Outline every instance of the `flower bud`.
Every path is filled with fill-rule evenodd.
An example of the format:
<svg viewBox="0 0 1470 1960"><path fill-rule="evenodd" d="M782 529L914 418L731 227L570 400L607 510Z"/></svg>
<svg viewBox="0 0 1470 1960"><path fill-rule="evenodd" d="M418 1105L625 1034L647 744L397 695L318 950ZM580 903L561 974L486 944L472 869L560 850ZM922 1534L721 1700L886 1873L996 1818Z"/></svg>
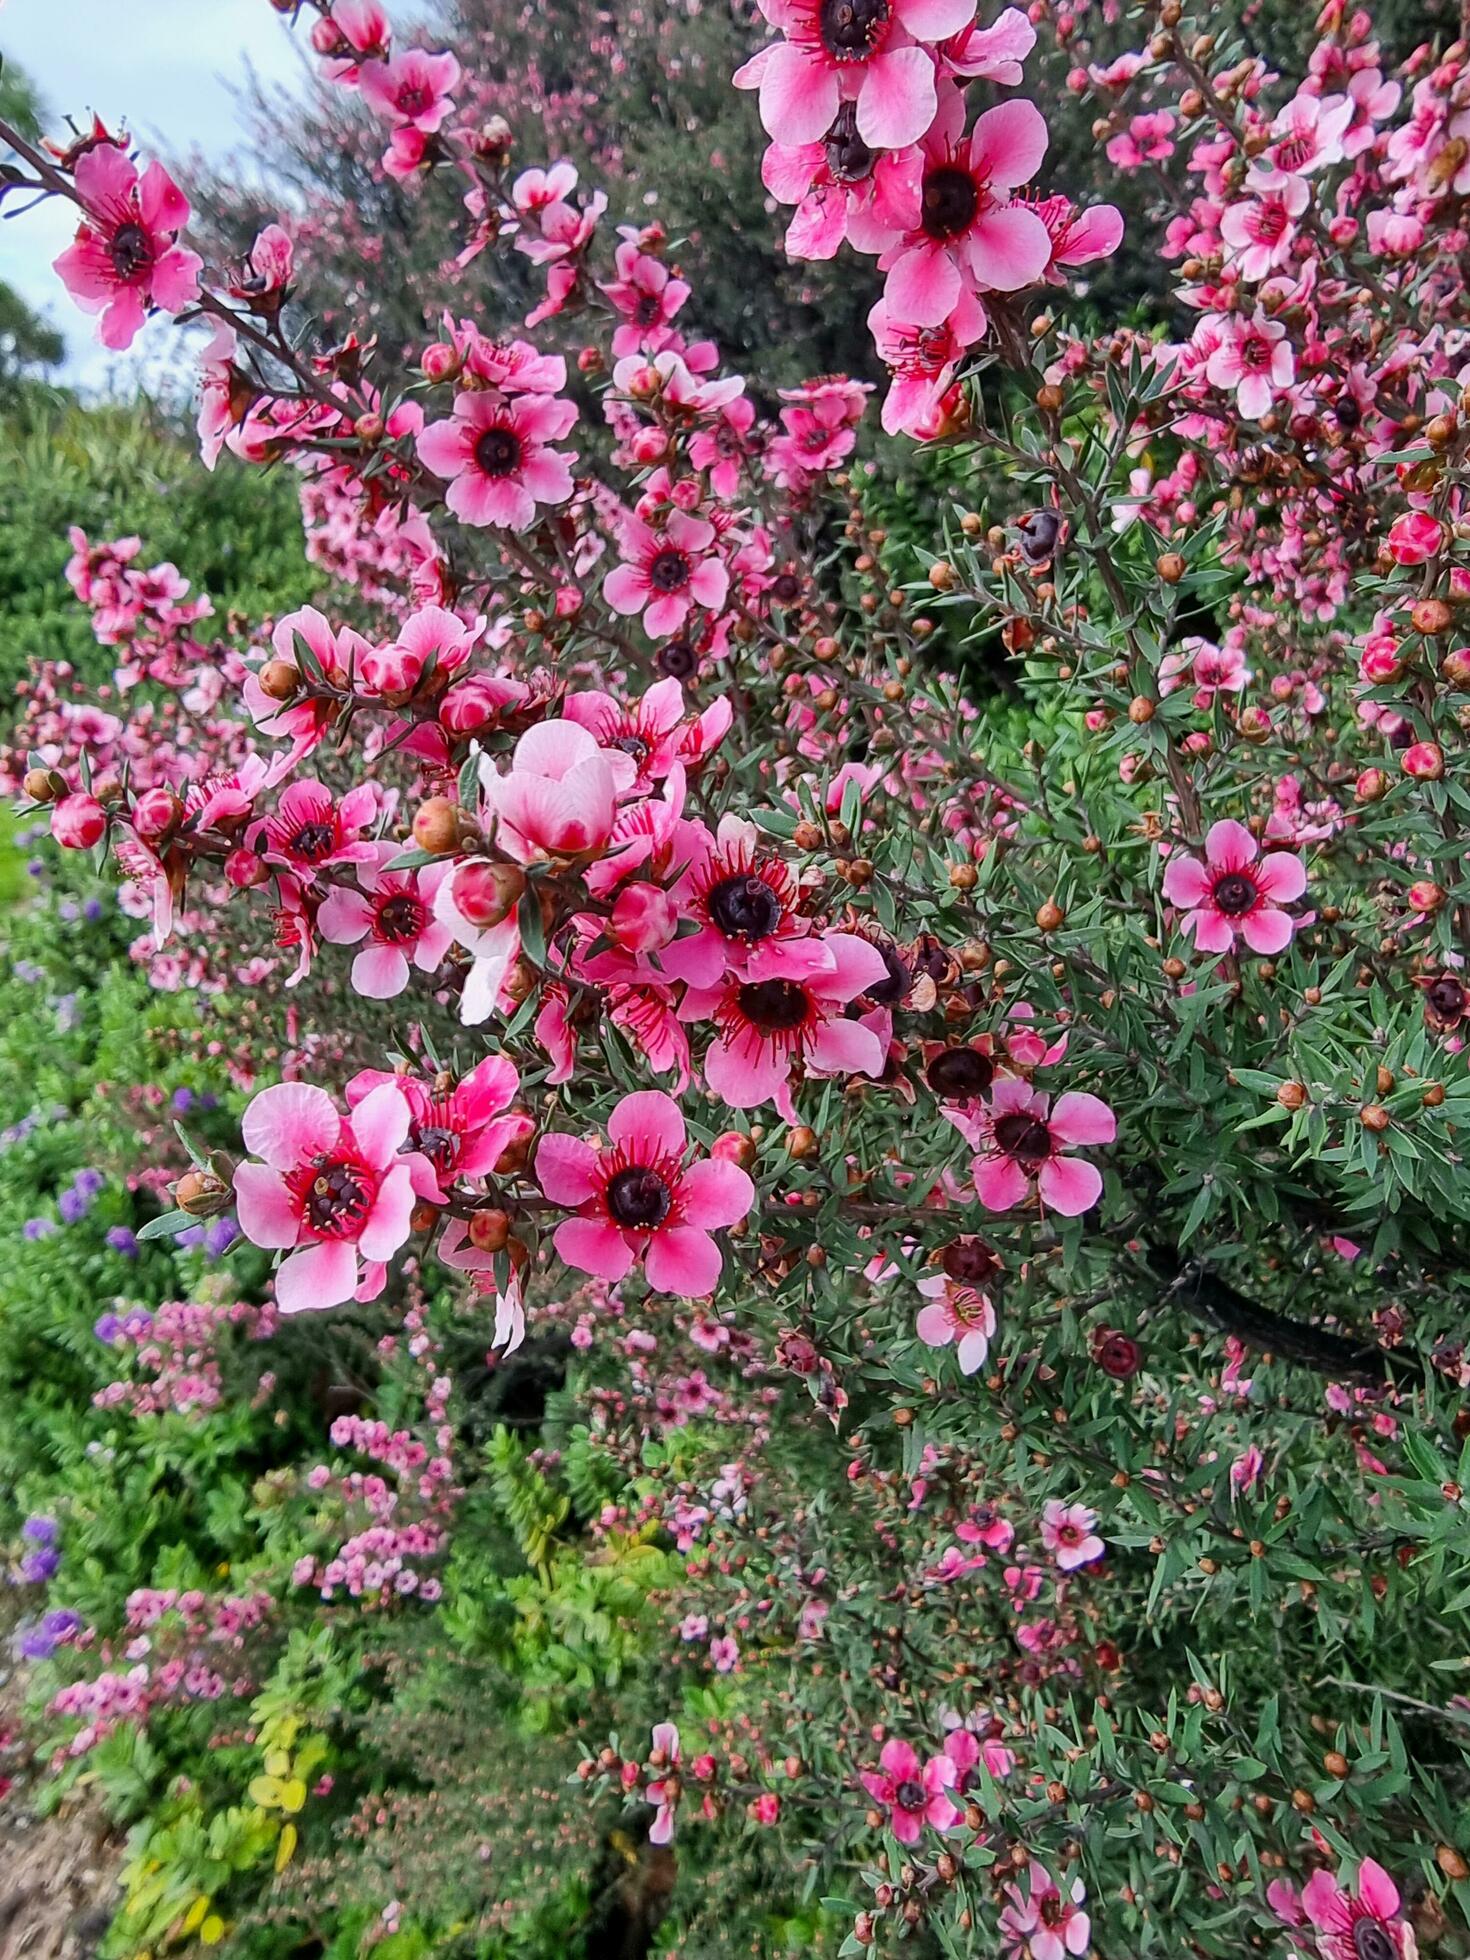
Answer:
<svg viewBox="0 0 1470 1960"><path fill-rule="evenodd" d="M437 855L453 851L459 840L460 815L458 806L446 797L434 796L422 803L413 818L412 833L415 843L422 849Z"/></svg>
<svg viewBox="0 0 1470 1960"><path fill-rule="evenodd" d="M230 1187L211 1171L191 1170L180 1178L171 1189L176 1207L194 1218L207 1219L218 1215L228 1207L232 1199Z"/></svg>
<svg viewBox="0 0 1470 1960"><path fill-rule="evenodd" d="M224 862L224 874L228 883L237 889L248 889L263 883L269 875L269 870L263 858L253 851L241 846L231 851Z"/></svg>
<svg viewBox="0 0 1470 1960"><path fill-rule="evenodd" d="M490 928L503 922L514 911L526 889L525 874L513 864L474 860L461 866L452 874L451 893L454 904L468 923L478 928Z"/></svg>
<svg viewBox="0 0 1470 1960"><path fill-rule="evenodd" d="M1389 780L1385 772L1378 768L1368 768L1358 776L1355 786L1355 797L1358 802L1374 803L1382 799L1389 789Z"/></svg>
<svg viewBox="0 0 1470 1960"><path fill-rule="evenodd" d="M1401 754L1401 766L1404 773L1417 780L1438 781L1444 774L1444 757L1439 747L1431 742L1415 742Z"/></svg>
<svg viewBox="0 0 1470 1960"><path fill-rule="evenodd" d="M301 676L296 666L288 661L273 658L261 668L257 677L260 688L268 698L279 701L289 701L297 692L301 683Z"/></svg>
<svg viewBox="0 0 1470 1960"><path fill-rule="evenodd" d="M131 825L139 839L150 846L159 844L174 830L184 813L183 803L172 790L164 786L157 786L142 793L137 799L130 814Z"/></svg>
<svg viewBox="0 0 1470 1960"><path fill-rule="evenodd" d="M456 378L461 370L462 362L458 350L448 343L434 342L425 347L420 358L420 366L426 380L435 384L448 382Z"/></svg>
<svg viewBox="0 0 1470 1960"><path fill-rule="evenodd" d="M473 1213L468 1222L467 1232L471 1244L479 1251L491 1254L498 1253L506 1248L510 1235L511 1219L505 1211L500 1209L481 1209Z"/></svg>
<svg viewBox="0 0 1470 1960"><path fill-rule="evenodd" d="M717 1137L711 1146L711 1156L733 1163L747 1171L755 1164L758 1149L752 1137L739 1132L727 1130Z"/></svg>
<svg viewBox="0 0 1470 1960"><path fill-rule="evenodd" d="M67 794L67 786L64 778L55 771L47 768L31 768L25 774L22 785L24 794L31 802L42 804L51 802Z"/></svg>
<svg viewBox="0 0 1470 1960"><path fill-rule="evenodd" d="M89 849L100 841L107 829L107 815L101 803L89 794L78 792L63 797L53 808L50 823L51 834L58 844L68 849Z"/></svg>

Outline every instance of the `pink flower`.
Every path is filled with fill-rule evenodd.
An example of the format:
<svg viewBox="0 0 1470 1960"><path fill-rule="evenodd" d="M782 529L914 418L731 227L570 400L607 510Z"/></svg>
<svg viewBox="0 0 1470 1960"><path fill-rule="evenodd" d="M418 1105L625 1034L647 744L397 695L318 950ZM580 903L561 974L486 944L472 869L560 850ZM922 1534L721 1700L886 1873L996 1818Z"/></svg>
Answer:
<svg viewBox="0 0 1470 1960"><path fill-rule="evenodd" d="M961 1373L971 1375L984 1363L996 1326L996 1315L989 1297L974 1288L950 1279L946 1274L936 1274L918 1281L918 1289L930 1302L920 1310L915 1326L920 1339L934 1348L955 1341Z"/></svg>
<svg viewBox="0 0 1470 1960"><path fill-rule="evenodd" d="M842 1014L849 1001L888 978L888 969L878 948L854 934L830 933L803 941L800 952L789 946L781 957L787 977L744 979L732 975L716 988L689 987L678 1013L685 1022L714 1018L719 1034L704 1056L706 1084L735 1109L751 1109L772 1101L788 1122L796 1120L790 1091L793 1067L817 1076L857 1073L878 1077L884 1065L884 1043L873 1029Z"/></svg>
<svg viewBox="0 0 1470 1960"><path fill-rule="evenodd" d="M280 797L275 814L262 820L248 838L251 848L261 853L267 861L287 864L305 884L312 884L316 872L331 866L376 861L378 847L360 834L377 816L379 806L377 789L367 783L350 791L338 802L324 785L310 778L290 783Z"/></svg>
<svg viewBox="0 0 1470 1960"><path fill-rule="evenodd" d="M889 1810L889 1827L901 1845L916 1844L926 1823L941 1832L950 1830L961 1815L948 1793L956 1782L957 1770L953 1759L942 1753L921 1762L912 1745L895 1738L887 1742L880 1754L878 1771L860 1771L860 1780L871 1797Z"/></svg>
<svg viewBox="0 0 1470 1960"><path fill-rule="evenodd" d="M496 525L523 532L535 521L538 505L559 505L572 495L569 456L548 446L569 434L577 419L576 404L563 398L544 395L505 396L493 390L458 394L452 417L428 424L417 436L418 455L427 468L450 483L445 502L451 511L469 525Z"/></svg>
<svg viewBox="0 0 1470 1960"><path fill-rule="evenodd" d="M1306 887L1306 870L1300 858L1286 851L1273 851L1260 858L1258 844L1243 825L1226 818L1213 825L1206 836L1206 862L1179 853L1171 857L1164 874L1163 889L1167 901L1186 912L1182 928L1193 933L1196 947L1200 952L1223 953L1230 951L1239 935L1252 951L1265 955L1280 953L1289 943L1296 923L1282 907L1300 898Z"/></svg>
<svg viewBox="0 0 1470 1960"><path fill-rule="evenodd" d="M1281 111L1270 128L1274 141L1264 158L1276 172L1301 177L1342 158L1343 139L1354 114L1354 103L1345 96L1324 97L1306 93L1299 95Z"/></svg>
<svg viewBox="0 0 1470 1960"><path fill-rule="evenodd" d="M529 729L518 739L508 774L498 774L488 756L481 761L482 792L487 811L497 819L496 839L501 849L522 864L597 855L605 849L613 831L618 794L631 785L637 765L618 750L603 749L589 730L570 720L553 718Z"/></svg>
<svg viewBox="0 0 1470 1960"><path fill-rule="evenodd" d="M810 921L799 913L800 887L791 869L784 860L759 848L759 835L753 823L729 813L721 818L715 839L690 825L685 845L688 863L672 892L684 915L696 926L667 948L658 964L664 973L700 988L714 987L728 970L746 977L780 977L787 963L781 957L791 941L802 939L810 930ZM799 955L789 963L793 976L802 970Z"/></svg>
<svg viewBox="0 0 1470 1960"><path fill-rule="evenodd" d="M536 1177L551 1202L578 1207L578 1217L564 1221L553 1234L557 1254L570 1265L611 1282L622 1280L641 1256L647 1281L656 1290L690 1298L707 1296L718 1284L723 1262L711 1231L737 1223L750 1210L755 1194L751 1178L735 1164L718 1157L686 1162L686 1127L676 1103L660 1091L642 1091L623 1096L608 1120L610 1147L600 1150L581 1139L557 1133L543 1137L536 1154Z"/></svg>
<svg viewBox="0 0 1470 1960"><path fill-rule="evenodd" d="M394 1082L369 1093L346 1120L322 1089L299 1083L281 1083L258 1093L244 1113L242 1132L246 1147L263 1162L240 1163L234 1177L240 1227L252 1244L289 1253L276 1273L276 1299L283 1312L313 1310L376 1297L386 1281L386 1264L408 1238L418 1179L428 1170L423 1160L400 1155L410 1124L409 1104Z"/></svg>
<svg viewBox="0 0 1470 1960"><path fill-rule="evenodd" d="M917 437L936 417L959 364L968 348L983 336L988 324L984 308L972 294L963 291L951 313L938 325L922 326L897 319L885 298L876 303L867 317L877 350L893 378L880 415L886 434L904 432Z"/></svg>
<svg viewBox="0 0 1470 1960"><path fill-rule="evenodd" d="M649 1801L656 1806L657 1814L649 1833L650 1842L661 1845L672 1839L678 1799L677 1779L660 1777L648 1783L645 1793ZM672 1722L654 1725L652 1733L652 1751L661 1758L660 1766L676 1772L681 1759L679 1730Z"/></svg>
<svg viewBox="0 0 1470 1960"><path fill-rule="evenodd" d="M429 671L442 681L457 675L468 663L485 630L486 620L482 614L472 628L442 606L428 605L414 612L399 629L395 642L365 652L359 665L363 685L389 696L413 694Z"/></svg>
<svg viewBox="0 0 1470 1960"><path fill-rule="evenodd" d="M878 264L889 274L883 297L893 317L920 325L938 325L954 312L964 290L1014 291L1042 279L1052 256L1049 229L1028 205L1011 202L1011 193L1035 174L1047 148L1047 127L1039 111L1028 101L1007 101L984 112L966 136L964 100L951 84L941 88L937 114L923 141L924 164L918 225L888 245Z"/></svg>
<svg viewBox="0 0 1470 1960"><path fill-rule="evenodd" d="M943 40L966 29L974 19L973 0L762 0L762 12L787 38L761 50L733 76L736 87L758 88L761 123L777 142L793 145L818 142L831 126L844 99L854 103L856 134L873 149L897 150L918 140L933 119L936 97L934 56L914 42Z"/></svg>
<svg viewBox="0 0 1470 1960"><path fill-rule="evenodd" d="M1165 654L1159 670L1160 695L1167 695L1177 689L1187 677L1194 687L1193 704L1202 710L1208 708L1217 692L1242 692L1250 678L1241 649L1233 645L1222 648L1197 637L1189 637L1180 642L1178 651Z"/></svg>
<svg viewBox="0 0 1470 1960"><path fill-rule="evenodd" d="M1400 1894L1389 1874L1371 1858L1364 1858L1357 1869L1355 1893L1350 1894L1326 1871L1313 1872L1303 1889L1300 1902L1308 1920L1318 1931L1318 1944L1323 1960L1416 1960L1417 1944L1412 1929L1400 1919Z"/></svg>
<svg viewBox="0 0 1470 1960"><path fill-rule="evenodd" d="M414 47L389 60L369 60L362 64L358 78L364 100L398 126L429 134L438 131L456 107L451 95L462 77L459 63L450 52L434 54Z"/></svg>
<svg viewBox="0 0 1470 1960"><path fill-rule="evenodd" d="M1116 1121L1108 1106L1091 1093L1067 1092L1052 1107L1049 1097L1019 1078L1002 1076L994 1082L987 1099L967 1110L949 1109L945 1113L978 1152L971 1166L980 1202L993 1211L1006 1211L1023 1201L1034 1183L1043 1203L1062 1216L1077 1216L1091 1208L1102 1194L1102 1178L1096 1167L1066 1153L1067 1147L1109 1144L1116 1135Z"/></svg>
<svg viewBox="0 0 1470 1960"><path fill-rule="evenodd" d="M1221 218L1220 233L1242 278L1252 283L1265 279L1271 271L1287 262L1297 232L1297 221L1307 208L1310 196L1308 185L1299 177L1272 174L1263 179L1253 174L1247 178L1247 188L1256 194L1228 207Z"/></svg>
<svg viewBox="0 0 1470 1960"><path fill-rule="evenodd" d="M728 573L716 550L713 525L675 509L660 532L636 517L625 517L620 528L620 546L624 559L605 578L602 592L609 605L622 616L644 613L644 628L651 636L662 638L678 633L695 603L715 612L723 605L728 589Z"/></svg>
<svg viewBox="0 0 1470 1960"><path fill-rule="evenodd" d="M611 350L616 359L642 351L659 351L676 337L671 322L689 298L691 288L685 281L674 278L662 260L641 251L635 242L625 240L615 250L616 279L601 288L625 320L615 331Z"/></svg>
<svg viewBox="0 0 1470 1960"><path fill-rule="evenodd" d="M411 1115L407 1147L425 1157L442 1189L464 1180L480 1179L492 1173L506 1149L529 1138L535 1125L529 1115L512 1107L520 1087L515 1065L504 1054L487 1056L448 1090L413 1076L364 1070L347 1084L348 1107L355 1107L366 1095L387 1082L396 1086L408 1103Z"/></svg>
<svg viewBox="0 0 1470 1960"><path fill-rule="evenodd" d="M1235 389L1238 411L1245 419L1258 420L1268 412L1275 397L1291 386L1295 376L1295 361L1284 323L1266 316L1258 309L1251 318L1233 317L1225 327L1219 344L1209 358L1204 372L1211 385L1226 390Z"/></svg>
<svg viewBox="0 0 1470 1960"><path fill-rule="evenodd" d="M1087 1953L1090 1937L1090 1920L1081 1907L1086 1895L1081 1880L1074 1881L1065 1899L1052 1876L1035 1860L1029 1866L1026 1895L1013 1883L1004 1888L1009 1901L1000 1914L999 1927L1018 1960L1062 1960Z"/></svg>
<svg viewBox="0 0 1470 1960"><path fill-rule="evenodd" d="M919 151L912 146L896 151L874 151L857 135L854 104L845 101L824 136L818 141L794 146L772 143L762 160L762 182L779 202L797 205L784 242L790 257L820 260L833 258L845 238L857 250L877 253L892 232L909 230L919 222Z"/></svg>
<svg viewBox="0 0 1470 1960"><path fill-rule="evenodd" d="M203 350L200 359L200 405L196 423L202 462L212 472L229 435L245 413L253 390L248 380L236 366L237 338L232 328L221 326Z"/></svg>
<svg viewBox="0 0 1470 1960"><path fill-rule="evenodd" d="M177 244L177 235L189 219L190 206L162 165L154 161L141 175L121 147L108 140L84 152L75 165L75 185L83 216L75 241L53 264L72 298L84 311L101 314L99 333L103 345L120 352L131 345L151 305L175 315L198 299L201 258Z"/></svg>
<svg viewBox="0 0 1470 1960"><path fill-rule="evenodd" d="M637 769L635 786L644 790L667 775L677 762L689 766L715 748L730 726L733 713L728 699L718 699L696 719L686 719L683 689L679 680L670 677L654 683L639 700L625 706L601 689L568 694L562 703L563 716L592 732L600 747L630 757Z"/></svg>
<svg viewBox="0 0 1470 1960"><path fill-rule="evenodd" d="M1042 1541L1062 1571L1070 1571L1103 1557L1106 1548L1103 1541L1095 1532L1096 1512L1079 1503L1066 1504L1054 1498L1044 1505L1041 1526Z"/></svg>
<svg viewBox="0 0 1470 1960"><path fill-rule="evenodd" d="M322 937L333 944L353 945L368 941L354 959L351 976L354 990L368 999L391 999L405 990L411 977L411 963L427 974L436 971L453 941L453 931L435 917L433 902L439 886L452 867L448 861L415 871L388 872L384 867L398 852L398 847L387 841L375 847L376 863L357 867L362 891L336 884L320 906L317 922Z"/></svg>
<svg viewBox="0 0 1470 1960"><path fill-rule="evenodd" d="M1032 207L1047 229L1051 244L1051 253L1046 276L1052 283L1064 284L1063 272L1110 256L1116 252L1124 234L1124 222L1121 212L1109 203L1078 210L1066 196L1054 195L1036 202Z"/></svg>

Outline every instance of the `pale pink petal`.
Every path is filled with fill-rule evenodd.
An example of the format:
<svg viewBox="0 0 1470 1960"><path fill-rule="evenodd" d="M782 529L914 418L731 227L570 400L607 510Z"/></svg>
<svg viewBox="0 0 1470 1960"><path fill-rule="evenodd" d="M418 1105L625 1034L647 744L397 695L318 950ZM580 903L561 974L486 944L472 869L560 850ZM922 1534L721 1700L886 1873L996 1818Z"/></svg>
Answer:
<svg viewBox="0 0 1470 1960"><path fill-rule="evenodd" d="M1041 1168L1038 1178L1038 1186L1042 1199L1052 1210L1066 1217L1078 1216L1090 1209L1102 1194L1103 1179L1096 1166L1082 1159L1061 1156L1049 1159Z"/></svg>
<svg viewBox="0 0 1470 1960"><path fill-rule="evenodd" d="M348 945L360 941L370 929L374 915L372 906L362 893L341 885L332 888L319 909L317 921L322 937L331 943Z"/></svg>
<svg viewBox="0 0 1470 1960"><path fill-rule="evenodd" d="M1212 889L1212 880L1205 865L1193 857L1176 853L1166 864L1163 882L1163 894L1170 903L1183 909L1192 909L1202 904L1208 897Z"/></svg>
<svg viewBox="0 0 1470 1960"><path fill-rule="evenodd" d="M1206 838L1206 851L1211 867L1217 870L1239 870L1253 863L1258 853L1258 845L1251 833L1240 823L1231 819L1222 819L1211 827Z"/></svg>
<svg viewBox="0 0 1470 1960"><path fill-rule="evenodd" d="M1274 955L1284 950L1290 942L1294 929L1294 922L1288 914L1276 908L1267 906L1258 908L1239 921L1239 929L1247 945L1255 952L1264 956Z"/></svg>
<svg viewBox="0 0 1470 1960"><path fill-rule="evenodd" d="M302 1083L279 1083L260 1092L245 1111L242 1123L242 1137L247 1150L278 1170L288 1170L317 1154L330 1151L337 1141L342 1126L339 1114L326 1090Z"/></svg>
<svg viewBox="0 0 1470 1960"><path fill-rule="evenodd" d="M375 1169L382 1170L388 1166L407 1139L412 1114L408 1100L395 1080L389 1080L370 1091L353 1109L351 1119L352 1134L364 1161Z"/></svg>
<svg viewBox="0 0 1470 1960"><path fill-rule="evenodd" d="M263 1164L244 1162L236 1167L234 1179L238 1220L244 1236L254 1245L271 1250L289 1249L296 1244L300 1233L300 1218L298 1208L279 1172Z"/></svg>
<svg viewBox="0 0 1470 1960"><path fill-rule="evenodd" d="M909 45L878 55L866 64L857 101L856 126L862 141L873 149L898 150L919 140L933 120L937 103L934 61L927 49Z"/></svg>
<svg viewBox="0 0 1470 1960"><path fill-rule="evenodd" d="M889 271L883 298L893 318L904 322L922 326L940 325L958 303L961 291L960 273L948 253L941 248L926 244L903 251Z"/></svg>
<svg viewBox="0 0 1470 1960"><path fill-rule="evenodd" d="M1007 1211L1024 1200L1029 1190L1029 1180L1013 1158L998 1155L974 1160L973 1172L978 1198L987 1209L998 1212Z"/></svg>
<svg viewBox="0 0 1470 1960"><path fill-rule="evenodd" d="M970 265L983 286L1002 291L1016 291L1041 279L1052 257L1050 235L1041 219L1023 205L1003 206L981 214L972 228L967 241ZM1012 104L1003 107L1020 107L1026 105Z"/></svg>
<svg viewBox="0 0 1470 1960"><path fill-rule="evenodd" d="M639 612L652 592L645 574L640 568L629 565L619 565L610 572L604 582L603 595L608 604L621 615L630 616Z"/></svg>
<svg viewBox="0 0 1470 1960"><path fill-rule="evenodd" d="M1049 1119L1049 1127L1054 1137L1064 1143L1076 1145L1098 1145L1111 1143L1116 1135L1116 1120L1110 1107L1096 1096L1083 1092L1070 1091L1061 1095L1053 1106Z"/></svg>
<svg viewBox="0 0 1470 1960"><path fill-rule="evenodd" d="M1264 897L1276 904L1288 904L1300 898L1305 891L1307 880L1305 865L1299 857L1288 851L1273 851L1265 853L1256 870L1256 882Z"/></svg>
<svg viewBox="0 0 1470 1960"><path fill-rule="evenodd" d="M1041 165L1048 147L1048 132L1045 118L1032 102L1016 98L991 107L978 118L971 136L970 160L978 175L988 178L994 185L1009 190L1029 182Z"/></svg>
<svg viewBox="0 0 1470 1960"><path fill-rule="evenodd" d="M409 1237L411 1216L416 1202L412 1174L407 1164L401 1164L390 1170L384 1179L358 1241L363 1256L372 1261L385 1263L391 1260Z"/></svg>
<svg viewBox="0 0 1470 1960"><path fill-rule="evenodd" d="M839 83L835 72L789 43L780 42L768 51L759 79L759 108L762 123L772 137L783 144L803 144L821 141L834 118L839 104Z"/></svg>
<svg viewBox="0 0 1470 1960"><path fill-rule="evenodd" d="M358 1259L356 1247L348 1241L321 1241L292 1254L282 1263L275 1276L276 1303L283 1313L320 1310L343 1304L353 1299L357 1287Z"/></svg>
<svg viewBox="0 0 1470 1960"><path fill-rule="evenodd" d="M1224 915L1214 911L1200 910L1190 914L1184 922L1186 928L1192 924L1196 949L1202 952L1223 953L1230 951L1234 943L1234 933L1230 920Z"/></svg>
<svg viewBox="0 0 1470 1960"><path fill-rule="evenodd" d="M807 1048L808 1066L827 1074L848 1074L861 1073L875 1078L881 1074L884 1066L884 1047L877 1034L859 1022L835 1019L823 1024L810 1039Z"/></svg>

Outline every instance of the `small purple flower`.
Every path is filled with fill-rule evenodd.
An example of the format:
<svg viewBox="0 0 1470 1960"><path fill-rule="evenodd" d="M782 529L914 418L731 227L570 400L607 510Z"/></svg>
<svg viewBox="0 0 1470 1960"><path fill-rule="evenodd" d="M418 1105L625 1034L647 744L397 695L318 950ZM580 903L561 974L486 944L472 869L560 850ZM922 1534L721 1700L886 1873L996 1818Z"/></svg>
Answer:
<svg viewBox="0 0 1470 1960"><path fill-rule="evenodd" d="M182 1115L187 1113L194 1105L195 1099L193 1091L186 1086L176 1089L171 1098L171 1106L175 1113Z"/></svg>
<svg viewBox="0 0 1470 1960"><path fill-rule="evenodd" d="M112 1345L118 1338L122 1331L122 1321L116 1313L109 1312L100 1316L94 1323L94 1336L105 1345Z"/></svg>
<svg viewBox="0 0 1470 1960"><path fill-rule="evenodd" d="M88 923L95 923L103 917L104 911L104 905L100 899L93 897L86 901L83 910L83 916Z"/></svg>
<svg viewBox="0 0 1470 1960"><path fill-rule="evenodd" d="M20 1658L31 1661L44 1661L51 1657L58 1643L41 1624L23 1627L16 1636L15 1649Z"/></svg>
<svg viewBox="0 0 1470 1960"><path fill-rule="evenodd" d="M30 1242L39 1241L53 1235L57 1228L54 1221L43 1217L36 1217L26 1221L23 1227L23 1237Z"/></svg>
<svg viewBox="0 0 1470 1960"><path fill-rule="evenodd" d="M60 1553L51 1546L43 1546L25 1554L20 1563L20 1576L23 1583L37 1585L46 1583L54 1576L60 1565Z"/></svg>
<svg viewBox="0 0 1470 1960"><path fill-rule="evenodd" d="M26 1519L22 1527L22 1536L31 1543L41 1545L54 1545L57 1539L59 1529L56 1519L48 1514L33 1514Z"/></svg>
<svg viewBox="0 0 1470 1960"><path fill-rule="evenodd" d="M210 1222L205 1232L204 1243L205 1249L212 1258L222 1257L240 1235L238 1227L233 1217L223 1216Z"/></svg>
<svg viewBox="0 0 1470 1960"><path fill-rule="evenodd" d="M128 1228L124 1226L110 1227L105 1236L107 1245L113 1250L130 1259L138 1258L140 1247L136 1235Z"/></svg>
<svg viewBox="0 0 1470 1960"><path fill-rule="evenodd" d="M131 1307L121 1321L121 1331L131 1340L140 1340L151 1332L153 1325L153 1314L143 1307Z"/></svg>
<svg viewBox="0 0 1470 1960"><path fill-rule="evenodd" d="M58 1199L58 1210L63 1223L69 1225L79 1222L87 1213L90 1208L90 1199L80 1190L74 1187L61 1193Z"/></svg>
<svg viewBox="0 0 1470 1960"><path fill-rule="evenodd" d="M97 1169L89 1167L79 1171L73 1180L74 1188L83 1193L88 1199L92 1199L101 1193L105 1185L105 1175Z"/></svg>

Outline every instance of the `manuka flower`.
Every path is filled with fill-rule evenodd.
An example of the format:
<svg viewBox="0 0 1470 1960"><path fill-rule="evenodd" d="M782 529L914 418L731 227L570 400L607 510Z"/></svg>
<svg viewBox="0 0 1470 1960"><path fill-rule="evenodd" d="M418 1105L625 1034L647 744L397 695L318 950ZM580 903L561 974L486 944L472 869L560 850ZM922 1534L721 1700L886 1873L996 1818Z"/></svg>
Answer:
<svg viewBox="0 0 1470 1960"><path fill-rule="evenodd" d="M74 242L53 265L74 301L87 312L100 314L99 336L106 347L120 351L130 347L151 306L175 315L198 299L201 258L177 244L177 234L189 220L190 206L162 165L154 161L141 173L118 144L108 141L86 151L76 163L75 184L83 219Z"/></svg>
<svg viewBox="0 0 1470 1960"><path fill-rule="evenodd" d="M1226 818L1213 825L1207 834L1205 862L1181 853L1171 856L1163 878L1164 897L1185 914L1182 923L1200 952L1227 953L1240 937L1256 954L1269 955L1281 952L1291 939L1297 923L1282 907L1300 898L1306 889L1306 870L1300 858L1288 851L1273 851L1261 856L1256 839L1239 823Z"/></svg>
<svg viewBox="0 0 1470 1960"><path fill-rule="evenodd" d="M676 1104L660 1091L637 1091L622 1098L608 1120L609 1147L600 1150L584 1140L559 1133L547 1134L538 1146L535 1171L543 1192L552 1202L577 1207L580 1215L557 1226L553 1244L567 1263L612 1283L625 1277L640 1256L651 1287L692 1299L712 1293L719 1280L723 1260L710 1233L744 1218L754 1200L754 1186L746 1172L722 1157L688 1161L685 1124Z"/></svg>

